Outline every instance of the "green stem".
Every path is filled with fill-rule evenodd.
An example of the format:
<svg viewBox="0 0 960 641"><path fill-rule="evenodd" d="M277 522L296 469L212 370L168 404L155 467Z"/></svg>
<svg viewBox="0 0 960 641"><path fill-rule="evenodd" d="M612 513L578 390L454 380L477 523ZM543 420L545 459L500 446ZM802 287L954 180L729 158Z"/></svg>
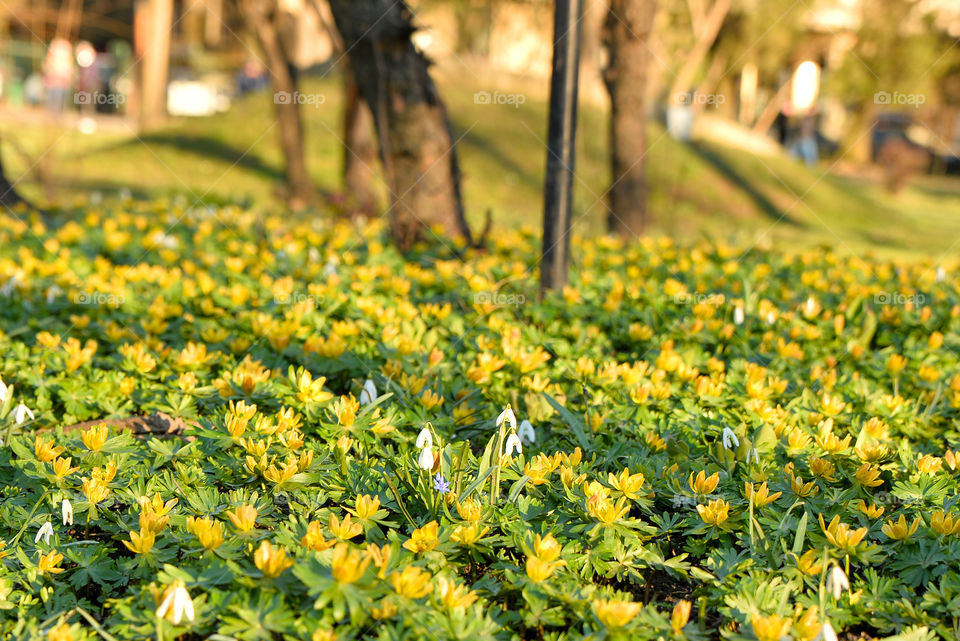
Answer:
<svg viewBox="0 0 960 641"><path fill-rule="evenodd" d="M9 545L10 545L11 549L15 547L28 526L32 518L41 504L49 494L49 490L46 490L37 502L25 520L23 525Z"/></svg>

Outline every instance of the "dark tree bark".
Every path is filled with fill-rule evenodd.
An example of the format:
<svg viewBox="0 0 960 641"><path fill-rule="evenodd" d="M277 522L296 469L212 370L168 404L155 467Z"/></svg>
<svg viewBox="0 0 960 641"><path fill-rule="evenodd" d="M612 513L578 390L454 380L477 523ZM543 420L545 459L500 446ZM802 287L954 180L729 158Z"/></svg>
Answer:
<svg viewBox="0 0 960 641"><path fill-rule="evenodd" d="M380 151L390 194L390 227L394 242L402 249L407 249L419 239L425 237L426 227L439 226L446 234L472 240L463 212L457 154L446 110L428 71L429 62L414 46L410 38L415 30L412 13L404 1L389 0L330 0L331 11L349 57L359 96L370 108L376 126Z"/></svg>
<svg viewBox="0 0 960 641"><path fill-rule="evenodd" d="M611 102L610 135L612 182L609 192L610 208L607 219L609 231L625 237L634 237L643 232L647 222L646 139L646 124L648 108L647 87L650 72L651 56L649 42L657 6L656 0L611 0L604 30L604 37L609 53L609 63L604 72L604 78Z"/></svg>
<svg viewBox="0 0 960 641"><path fill-rule="evenodd" d="M280 132L280 141L285 161L289 205L296 210L302 208L312 197L313 189L306 166L303 144L303 129L298 99L298 92L294 66L283 50L276 26L276 5L275 1L251 0L240 0L241 8L249 30L254 33L266 58L265 62L271 77L277 121Z"/></svg>
<svg viewBox="0 0 960 641"><path fill-rule="evenodd" d="M373 215L378 211L378 199L375 184L375 172L374 167L377 161L377 144L373 116L367 104L360 99L358 88L349 67L344 74L344 142L343 179L348 207L362 214Z"/></svg>

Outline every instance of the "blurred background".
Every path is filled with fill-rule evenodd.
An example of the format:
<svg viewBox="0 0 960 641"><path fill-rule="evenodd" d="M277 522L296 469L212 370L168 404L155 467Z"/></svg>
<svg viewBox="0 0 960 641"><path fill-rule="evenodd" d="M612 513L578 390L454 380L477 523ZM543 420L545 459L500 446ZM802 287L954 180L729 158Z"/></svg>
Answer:
<svg viewBox="0 0 960 641"><path fill-rule="evenodd" d="M639 166L644 231L685 238L707 236L762 245L827 244L851 251L936 256L952 251L960 235L960 3L956 0L587 0L583 3L574 231L585 236L605 232L618 180L617 160ZM251 207L375 214L388 203L370 112L365 113L348 68L349 55L327 0L6 0L0 4L0 156L7 179L27 199L49 208L116 195L168 199L181 204L236 203ZM413 45L433 62L430 70L453 127L467 220L479 227L489 211L496 226L538 226L541 217L547 110L553 28L553 2L534 0L420 0L412 3ZM293 103L300 122L284 124ZM297 124L299 146L284 134Z"/></svg>

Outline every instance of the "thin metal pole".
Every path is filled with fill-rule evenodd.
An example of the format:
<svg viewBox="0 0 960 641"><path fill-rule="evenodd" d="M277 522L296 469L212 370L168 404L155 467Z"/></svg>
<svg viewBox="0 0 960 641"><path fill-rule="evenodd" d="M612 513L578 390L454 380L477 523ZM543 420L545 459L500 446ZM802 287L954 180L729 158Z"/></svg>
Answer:
<svg viewBox="0 0 960 641"><path fill-rule="evenodd" d="M540 293L561 288L567 283L572 211L577 109L579 60L580 54L582 0L556 0L555 7L553 57L550 98L547 163L544 190L543 240L540 280Z"/></svg>

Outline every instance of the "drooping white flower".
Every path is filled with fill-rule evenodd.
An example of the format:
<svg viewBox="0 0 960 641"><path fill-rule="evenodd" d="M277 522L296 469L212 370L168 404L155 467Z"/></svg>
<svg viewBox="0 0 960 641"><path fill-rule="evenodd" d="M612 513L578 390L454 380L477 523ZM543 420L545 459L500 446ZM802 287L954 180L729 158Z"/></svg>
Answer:
<svg viewBox="0 0 960 641"><path fill-rule="evenodd" d="M767 314L766 320L768 324L774 324L776 320L776 316L772 310Z"/></svg>
<svg viewBox="0 0 960 641"><path fill-rule="evenodd" d="M816 312L817 306L816 300L811 296L805 301L803 312L805 316L812 316Z"/></svg>
<svg viewBox="0 0 960 641"><path fill-rule="evenodd" d="M522 442L528 445L536 443L536 433L534 428L529 420L525 419L520 423L517 432Z"/></svg>
<svg viewBox="0 0 960 641"><path fill-rule="evenodd" d="M515 450L520 455L522 452L522 443L516 433L511 433L506 440L505 449L505 455L508 456L512 455Z"/></svg>
<svg viewBox="0 0 960 641"><path fill-rule="evenodd" d="M835 599L839 599L844 590L849 590L850 586L848 579L846 575L839 565L834 564L827 576L826 581L826 587L829 593L831 591Z"/></svg>
<svg viewBox="0 0 960 641"><path fill-rule="evenodd" d="M53 529L51 521L47 521L39 528L37 533L35 537L35 543L39 543L42 538L45 544L49 544L49 540L53 533Z"/></svg>
<svg viewBox="0 0 960 641"><path fill-rule="evenodd" d="M62 521L65 526L69 525L73 525L74 521L74 514L73 507L69 499L63 499L61 507L62 515Z"/></svg>
<svg viewBox="0 0 960 641"><path fill-rule="evenodd" d="M728 427L724 427L722 434L722 441L724 449L731 449L739 446L739 441L736 435L732 429Z"/></svg>
<svg viewBox="0 0 960 641"><path fill-rule="evenodd" d="M7 386L4 382L0 377L0 405L6 402L9 397L12 396L13 389L13 385Z"/></svg>
<svg viewBox="0 0 960 641"><path fill-rule="evenodd" d="M371 404L377 400L378 396L376 387L372 379L366 379L359 396L359 401L362 407Z"/></svg>
<svg viewBox="0 0 960 641"><path fill-rule="evenodd" d="M416 447L421 449L426 447L427 448L431 448L433 445L433 441L432 436L430 430L425 426L419 433L416 442Z"/></svg>
<svg viewBox="0 0 960 641"><path fill-rule="evenodd" d="M734 323L737 325L742 325L745 319L745 315L743 307L738 305L734 310Z"/></svg>
<svg viewBox="0 0 960 641"><path fill-rule="evenodd" d="M749 465L752 458L759 465L759 456L758 451L754 448L749 448L746 459L746 464Z"/></svg>
<svg viewBox="0 0 960 641"><path fill-rule="evenodd" d="M193 622L195 618L194 606L191 598L182 581L178 580L172 584L173 589L168 591L166 596L161 603L156 612L157 617L163 618L170 614L171 620L175 625L179 625L185 617L189 622Z"/></svg>
<svg viewBox="0 0 960 641"><path fill-rule="evenodd" d="M14 419L17 425L21 425L26 422L28 415L31 420L35 419L34 413L27 406L21 403L14 409Z"/></svg>
<svg viewBox="0 0 960 641"><path fill-rule="evenodd" d="M496 427L499 427L506 421L508 428L512 431L516 431L517 427L517 423L515 414L512 409L508 406L501 412L496 421Z"/></svg>
<svg viewBox="0 0 960 641"><path fill-rule="evenodd" d="M331 257L324 266L323 275L325 278L329 278L337 274L336 265L336 261Z"/></svg>
<svg viewBox="0 0 960 641"><path fill-rule="evenodd" d="M814 641L838 641L838 637L829 620L826 620L823 624L818 635Z"/></svg>
<svg viewBox="0 0 960 641"><path fill-rule="evenodd" d="M55 284L49 287L46 292L46 302L48 305L53 303L55 299L59 296L63 294L63 290Z"/></svg>
<svg viewBox="0 0 960 641"><path fill-rule="evenodd" d="M936 271L936 282L942 282L946 280L946 271L943 266L939 266Z"/></svg>
<svg viewBox="0 0 960 641"><path fill-rule="evenodd" d="M427 471L432 470L434 463L434 459L432 451L432 445L428 445L420 451L418 459L418 466L422 469Z"/></svg>

